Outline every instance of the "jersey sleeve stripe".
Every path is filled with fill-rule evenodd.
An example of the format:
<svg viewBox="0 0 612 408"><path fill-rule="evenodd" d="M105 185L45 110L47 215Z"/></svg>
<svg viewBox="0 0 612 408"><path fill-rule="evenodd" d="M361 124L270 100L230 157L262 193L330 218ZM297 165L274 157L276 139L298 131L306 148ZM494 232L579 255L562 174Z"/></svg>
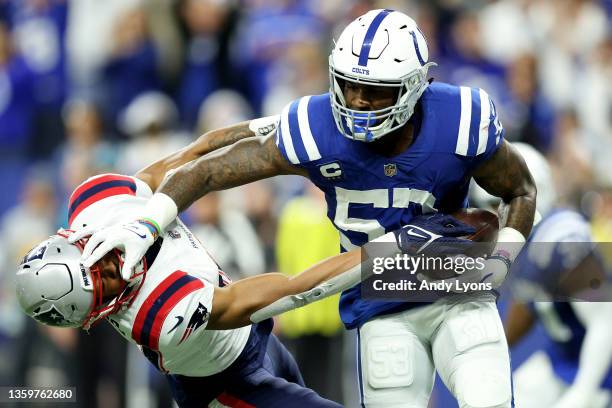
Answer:
<svg viewBox="0 0 612 408"><path fill-rule="evenodd" d="M493 139L494 136L495 141L494 143L496 147L499 144L501 139L504 137L505 131L502 126L497 115L496 107L492 99L489 99L490 104L489 108L491 113L491 121L494 125L489 127L489 138Z"/></svg>
<svg viewBox="0 0 612 408"><path fill-rule="evenodd" d="M149 343L152 349L157 350L159 347L159 340L164 321L170 312L178 302L190 293L203 287L204 286L201 280L188 276L181 279L186 280L189 278L188 282L183 284L172 293L167 295L168 296L163 304L159 309L154 319L149 335Z"/></svg>
<svg viewBox="0 0 612 408"><path fill-rule="evenodd" d="M300 99L297 111L299 127L308 158L311 161L317 160L321 158L321 156L311 131L308 114L308 107L311 97L309 96Z"/></svg>
<svg viewBox="0 0 612 408"><path fill-rule="evenodd" d="M140 308L135 319L133 328L132 329L132 337L138 344L142 344L141 337L142 330L147 314L155 301L165 290L181 277L187 274L183 272L174 272L158 285L149 295Z"/></svg>
<svg viewBox="0 0 612 408"><path fill-rule="evenodd" d="M132 180L109 180L91 186L83 191L78 195L72 195L70 203L68 216L70 225L79 213L92 204L105 198L112 196L125 194L134 196L136 193L136 183Z"/></svg>
<svg viewBox="0 0 612 408"><path fill-rule="evenodd" d="M204 286L202 281L183 272L177 271L172 274L163 281L147 298L140 308L137 314L132 331L132 337L137 343L148 347L153 350L157 350L159 342L159 338L164 321L168 314L175 305L188 294Z"/></svg>
<svg viewBox="0 0 612 408"><path fill-rule="evenodd" d="M472 103L471 112L471 116L469 128L469 139L468 156L473 157L477 155L477 151L479 143L479 127L481 119L480 96L479 90L476 88L470 88L471 98Z"/></svg>
<svg viewBox="0 0 612 408"><path fill-rule="evenodd" d="M219 403L226 407L235 408L256 408L255 405L250 404L238 398L231 395L226 392L221 393L216 399Z"/></svg>
<svg viewBox="0 0 612 408"><path fill-rule="evenodd" d="M455 153L461 155L466 156L468 153L470 134L470 125L472 113L472 98L471 89L467 87L460 87L460 108L461 110L457 141Z"/></svg>
<svg viewBox="0 0 612 408"><path fill-rule="evenodd" d="M299 103L303 98L299 100L293 101L290 106L288 114L289 122L289 127L293 145L295 151L297 156L300 163L308 162L308 155L304 143L303 139L302 130L300 126L298 115L298 111Z"/></svg>
<svg viewBox="0 0 612 408"><path fill-rule="evenodd" d="M296 154L293 144L292 137L290 132L289 121L289 116L290 104L283 109L281 116L281 136L283 144L287 157L292 164L299 164L299 160Z"/></svg>
<svg viewBox="0 0 612 408"><path fill-rule="evenodd" d="M486 150L488 140L489 132L490 116L491 114L489 96L482 88L479 92L480 98L480 120L479 131L477 155L483 154Z"/></svg>

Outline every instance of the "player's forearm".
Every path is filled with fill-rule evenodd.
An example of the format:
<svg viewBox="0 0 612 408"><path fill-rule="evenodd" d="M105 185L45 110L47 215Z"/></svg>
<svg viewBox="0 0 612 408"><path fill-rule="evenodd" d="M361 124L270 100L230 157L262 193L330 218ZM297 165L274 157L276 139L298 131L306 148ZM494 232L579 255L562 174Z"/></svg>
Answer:
<svg viewBox="0 0 612 408"><path fill-rule="evenodd" d="M343 273L360 264L361 258L360 249L329 258L315 265L296 276L291 277L278 273L270 273L248 278L232 283L229 287L216 291L213 306L213 314L208 328L221 329L226 329L244 326L251 323L250 318L253 313L267 306L284 297L305 292Z"/></svg>
<svg viewBox="0 0 612 408"><path fill-rule="evenodd" d="M243 185L258 180L281 174L302 174L291 168L279 152L272 136L249 138L244 139L199 158L180 167L162 182L157 192L165 194L173 200L179 212L183 211L197 199L212 191L216 191Z"/></svg>
<svg viewBox="0 0 612 408"><path fill-rule="evenodd" d="M184 164L203 156L211 152L232 144L242 139L255 136L255 132L249 128L249 122L244 122L224 128L213 130L205 133L196 140L187 146L169 155L139 171L136 176L149 184L153 191L157 189L168 172L179 167Z"/></svg>
<svg viewBox="0 0 612 408"><path fill-rule="evenodd" d="M535 214L536 204L536 193L534 188L533 190L529 189L522 194L514 197L507 203L502 203L499 210L500 214L506 221L504 227L512 228L520 232L524 237L528 237L532 228Z"/></svg>

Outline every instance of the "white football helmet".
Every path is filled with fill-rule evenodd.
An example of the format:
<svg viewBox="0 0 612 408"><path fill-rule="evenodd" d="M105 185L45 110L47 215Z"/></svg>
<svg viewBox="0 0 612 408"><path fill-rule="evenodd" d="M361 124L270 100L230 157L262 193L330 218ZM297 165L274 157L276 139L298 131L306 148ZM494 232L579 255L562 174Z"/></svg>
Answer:
<svg viewBox="0 0 612 408"><path fill-rule="evenodd" d="M428 48L424 37L413 19L400 12L386 9L371 10L350 23L341 34L329 58L330 82L330 94L333 114L338 129L344 136L356 140L369 142L377 139L404 125L412 115L417 101L428 86L427 70L436 63L428 62ZM397 88L398 94L396 103L386 108L373 111L360 111L347 108L343 90L344 81L349 81L362 84Z"/></svg>
<svg viewBox="0 0 612 408"><path fill-rule="evenodd" d="M95 265L90 268L83 267L80 259L85 241L82 240L74 244L69 243L67 238L72 231L61 230L56 234L34 248L24 257L17 271L16 280L17 297L22 308L28 315L43 324L62 327L81 327L87 330L97 321L115 311L121 304L116 299L105 303L102 297L102 285L99 268Z"/></svg>

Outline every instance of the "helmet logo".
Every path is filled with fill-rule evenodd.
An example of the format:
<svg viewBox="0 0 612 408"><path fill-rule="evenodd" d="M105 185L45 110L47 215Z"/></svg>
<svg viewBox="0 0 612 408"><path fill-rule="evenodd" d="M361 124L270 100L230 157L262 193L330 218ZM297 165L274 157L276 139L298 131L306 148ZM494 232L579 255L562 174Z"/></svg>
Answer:
<svg viewBox="0 0 612 408"><path fill-rule="evenodd" d="M420 51L415 31L411 31L410 33L412 37L414 46L416 53L418 59L421 66L425 65L425 62ZM424 38L423 34L422 34L419 29L420 36Z"/></svg>
<svg viewBox="0 0 612 408"><path fill-rule="evenodd" d="M364 68L353 67L352 70L353 73L361 74L365 75L369 75L369 70Z"/></svg>
<svg viewBox="0 0 612 408"><path fill-rule="evenodd" d="M64 320L63 315L54 307L56 306L51 306L50 310L40 314L34 316L39 321L45 324L53 326L59 326L66 325L68 322Z"/></svg>
<svg viewBox="0 0 612 408"><path fill-rule="evenodd" d="M48 246L48 242L45 242L32 249L24 258L21 263L24 264L22 263L30 262L36 259L42 259L46 251Z"/></svg>
<svg viewBox="0 0 612 408"><path fill-rule="evenodd" d="M384 172L385 176L390 177L392 177L396 175L397 173L397 167L395 163L391 163L389 164L385 164L384 167Z"/></svg>
<svg viewBox="0 0 612 408"><path fill-rule="evenodd" d="M358 65L363 66L367 66L368 61L372 42L377 31L380 25L387 15L394 10L386 9L381 11L375 16L367 30L364 39L359 55Z"/></svg>

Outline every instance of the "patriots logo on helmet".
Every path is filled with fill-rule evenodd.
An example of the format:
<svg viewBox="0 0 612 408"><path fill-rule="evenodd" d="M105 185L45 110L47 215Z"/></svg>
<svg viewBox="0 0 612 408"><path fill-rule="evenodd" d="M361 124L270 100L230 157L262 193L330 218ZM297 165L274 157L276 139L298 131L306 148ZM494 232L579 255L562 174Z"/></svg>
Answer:
<svg viewBox="0 0 612 408"><path fill-rule="evenodd" d="M35 315L35 318L39 321L45 324L53 326L60 326L69 325L68 321L64 319L63 315L54 307L56 306L52 306L48 311Z"/></svg>
<svg viewBox="0 0 612 408"><path fill-rule="evenodd" d="M195 311L192 315L184 332L178 344L180 344L184 341L196 330L209 320L210 315L207 308L203 304L199 303Z"/></svg>
<svg viewBox="0 0 612 408"><path fill-rule="evenodd" d="M46 250L48 246L48 242L45 241L44 243L40 244L29 251L24 257L21 263L22 264L27 263L25 262L30 262L36 259L42 259Z"/></svg>

